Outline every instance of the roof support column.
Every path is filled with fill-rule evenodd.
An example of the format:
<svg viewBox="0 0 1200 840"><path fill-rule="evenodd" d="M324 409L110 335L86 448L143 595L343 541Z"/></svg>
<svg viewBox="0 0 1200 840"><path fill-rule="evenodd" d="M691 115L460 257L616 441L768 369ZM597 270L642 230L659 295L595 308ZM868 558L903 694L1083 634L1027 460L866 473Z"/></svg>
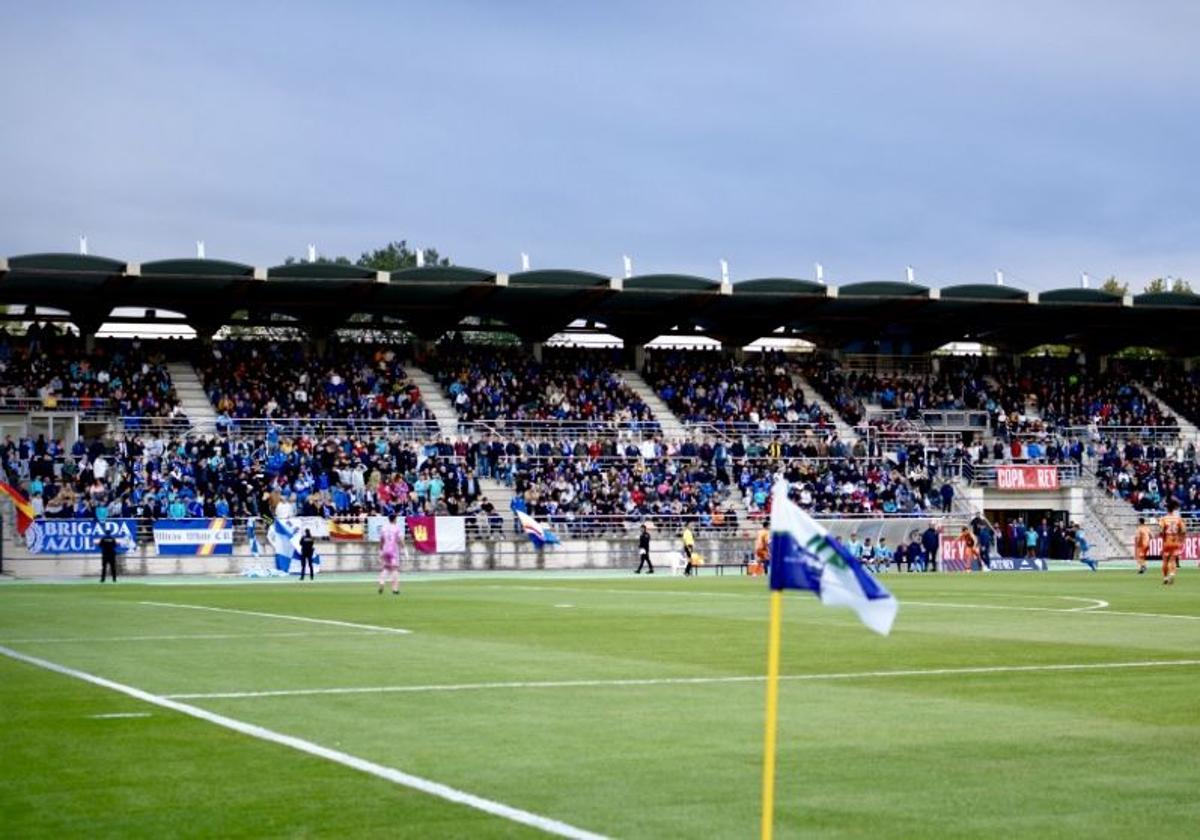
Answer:
<svg viewBox="0 0 1200 840"><path fill-rule="evenodd" d="M535 360L540 364L543 362L543 350L544 344L540 341L531 342L529 346L531 354Z"/></svg>

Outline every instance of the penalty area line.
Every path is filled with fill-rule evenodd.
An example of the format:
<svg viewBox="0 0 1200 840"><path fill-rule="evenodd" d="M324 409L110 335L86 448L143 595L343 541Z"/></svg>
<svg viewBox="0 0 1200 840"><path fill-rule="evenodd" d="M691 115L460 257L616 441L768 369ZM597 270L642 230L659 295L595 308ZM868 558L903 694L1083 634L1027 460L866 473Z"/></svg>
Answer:
<svg viewBox="0 0 1200 840"><path fill-rule="evenodd" d="M330 619L324 619L284 614L200 605L150 601L138 601L138 605L168 608L186 609L252 616L335 626L357 629L398 634L412 634L411 630L395 627L355 623Z"/></svg>
<svg viewBox="0 0 1200 840"><path fill-rule="evenodd" d="M0 646L0 655L40 668L130 696L141 701L177 712L264 741L276 744L341 765L450 802L462 805L557 836L579 840L607 840L603 836L557 820L526 811L364 759L302 739L212 712L47 660Z"/></svg>
<svg viewBox="0 0 1200 840"><path fill-rule="evenodd" d="M172 699L243 699L300 696L401 693L422 693L522 689L590 688L760 683L767 679L762 675L732 675L728 676L525 681L357 687L173 694L163 695ZM1200 666L1200 659L1152 660L1126 662L991 666L786 675L780 676L780 681L797 682L843 681L867 679L1039 672L1059 672L1167 667L1185 667Z"/></svg>

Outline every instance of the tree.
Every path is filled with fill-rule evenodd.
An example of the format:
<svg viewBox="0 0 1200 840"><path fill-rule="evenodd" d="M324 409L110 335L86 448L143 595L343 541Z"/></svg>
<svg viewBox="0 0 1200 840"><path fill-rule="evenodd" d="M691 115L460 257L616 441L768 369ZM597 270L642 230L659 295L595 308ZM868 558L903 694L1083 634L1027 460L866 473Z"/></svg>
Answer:
<svg viewBox="0 0 1200 840"><path fill-rule="evenodd" d="M416 267L417 261L416 251L409 248L405 240L391 241L383 247L364 252L355 260L342 256L331 258L319 255L314 264L352 265L377 271L391 272ZM449 266L452 262L447 258L441 257L435 248L423 248L424 264L428 266ZM290 256L285 259L285 265L291 265L301 261L297 257Z"/></svg>
<svg viewBox="0 0 1200 840"><path fill-rule="evenodd" d="M1143 289L1147 293L1161 293L1167 291L1166 280L1161 277L1150 280Z"/></svg>
<svg viewBox="0 0 1200 840"><path fill-rule="evenodd" d="M1181 278L1175 278L1172 283L1171 290L1173 293L1182 294L1194 294L1189 282Z"/></svg>
<svg viewBox="0 0 1200 840"><path fill-rule="evenodd" d="M1128 294L1128 283L1118 281L1115 275L1107 278L1100 287L1102 291L1122 296Z"/></svg>
<svg viewBox="0 0 1200 840"><path fill-rule="evenodd" d="M395 271L416 267L416 251L409 248L405 240L389 242L386 246L361 254L355 265L378 271ZM447 266L451 264L449 259L440 257L436 248L423 248L424 264L428 266L437 265Z"/></svg>

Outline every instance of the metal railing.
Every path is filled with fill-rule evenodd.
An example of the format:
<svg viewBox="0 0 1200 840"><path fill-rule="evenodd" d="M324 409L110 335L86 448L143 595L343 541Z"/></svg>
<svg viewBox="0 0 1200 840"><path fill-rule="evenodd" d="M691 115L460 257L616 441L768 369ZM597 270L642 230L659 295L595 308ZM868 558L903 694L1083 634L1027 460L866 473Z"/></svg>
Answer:
<svg viewBox="0 0 1200 840"><path fill-rule="evenodd" d="M0 397L0 413L23 414L39 414L52 413L78 415L84 420L103 419L111 417L111 407L107 399L54 397Z"/></svg>

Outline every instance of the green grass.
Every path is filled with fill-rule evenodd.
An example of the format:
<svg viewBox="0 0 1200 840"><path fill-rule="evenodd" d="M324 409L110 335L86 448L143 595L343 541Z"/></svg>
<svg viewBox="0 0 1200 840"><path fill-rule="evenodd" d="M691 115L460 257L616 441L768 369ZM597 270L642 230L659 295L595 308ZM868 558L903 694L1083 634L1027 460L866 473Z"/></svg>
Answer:
<svg viewBox="0 0 1200 840"><path fill-rule="evenodd" d="M767 600L762 580L560 574L429 578L407 583L403 597L381 596L364 580L196 585L0 585L0 645L158 694L518 682L756 676L764 672ZM901 676L784 682L781 687L777 837L841 837L1193 837L1200 822L1200 665ZM184 700L204 709L308 740L585 829L616 837L750 837L758 831L764 684L750 681L679 684L563 686ZM81 681L0 656L0 825L5 836L297 836L526 837L537 831ZM1200 659L1200 576L1187 569L1173 589L1129 572L890 577L902 609L891 637L872 635L848 611L823 608L807 593L786 596L782 670L787 675ZM146 606L146 600L278 613L411 629L409 636L264 617ZM1068 598L1107 600L1106 610L1069 612L1090 602ZM96 719L93 714L149 712L149 717Z"/></svg>

